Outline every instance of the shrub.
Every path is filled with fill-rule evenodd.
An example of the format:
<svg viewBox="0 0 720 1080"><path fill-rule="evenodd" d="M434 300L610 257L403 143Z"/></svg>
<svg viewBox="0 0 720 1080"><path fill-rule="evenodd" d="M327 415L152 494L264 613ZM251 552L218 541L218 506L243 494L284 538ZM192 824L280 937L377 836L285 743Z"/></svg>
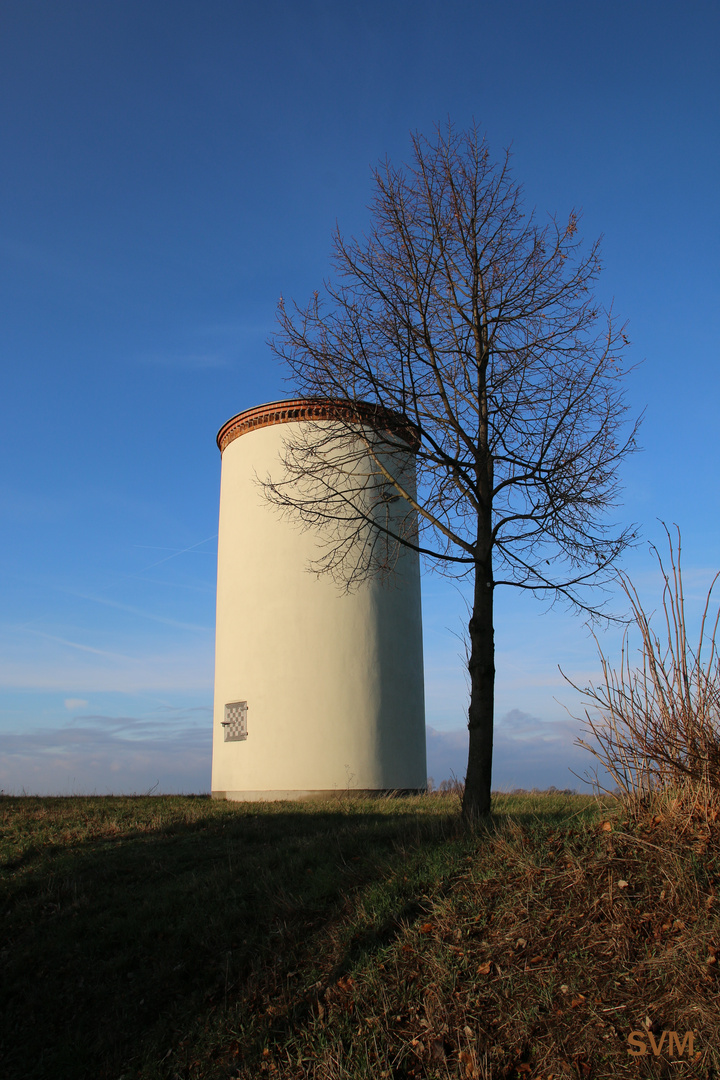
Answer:
<svg viewBox="0 0 720 1080"><path fill-rule="evenodd" d="M627 808L636 812L660 795L707 807L720 800L720 659L716 640L720 611L712 618L713 590L720 574L716 574L706 595L696 647L691 646L686 618L681 561L681 537L678 529L675 540L665 525L669 554L664 561L656 548L652 548L664 584L659 612L647 614L635 587L625 575L619 578L630 605L631 619L624 637L619 667L613 668L598 642L603 682L581 688L571 684L583 694L585 709L581 719L585 737L577 740L612 777ZM640 636L640 664L635 666L629 640L636 631ZM661 628L657 632L651 622L657 613Z"/></svg>

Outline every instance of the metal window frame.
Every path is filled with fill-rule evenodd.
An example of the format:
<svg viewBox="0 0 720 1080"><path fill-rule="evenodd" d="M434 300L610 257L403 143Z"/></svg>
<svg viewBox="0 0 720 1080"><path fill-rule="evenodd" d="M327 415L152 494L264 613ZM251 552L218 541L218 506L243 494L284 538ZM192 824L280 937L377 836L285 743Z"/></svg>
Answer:
<svg viewBox="0 0 720 1080"><path fill-rule="evenodd" d="M236 701L224 704L224 720L220 721L224 729L224 742L233 742L244 741L248 738L247 723L248 701Z"/></svg>

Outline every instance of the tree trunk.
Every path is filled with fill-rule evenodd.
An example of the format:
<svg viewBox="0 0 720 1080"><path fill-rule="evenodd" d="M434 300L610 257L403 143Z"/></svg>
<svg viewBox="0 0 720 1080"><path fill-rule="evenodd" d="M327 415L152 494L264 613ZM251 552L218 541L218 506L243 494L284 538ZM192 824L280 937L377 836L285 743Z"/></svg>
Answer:
<svg viewBox="0 0 720 1080"><path fill-rule="evenodd" d="M494 659L493 584L491 555L485 562L476 564L472 615L469 622L470 648L469 669L471 689L468 717L469 741L468 764L462 810L465 821L472 821L490 812L493 741L495 664Z"/></svg>

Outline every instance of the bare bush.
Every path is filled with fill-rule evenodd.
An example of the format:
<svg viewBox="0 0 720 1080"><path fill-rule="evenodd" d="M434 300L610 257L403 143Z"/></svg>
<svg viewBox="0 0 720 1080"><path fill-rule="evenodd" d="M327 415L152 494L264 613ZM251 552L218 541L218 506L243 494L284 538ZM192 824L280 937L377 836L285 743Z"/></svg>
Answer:
<svg viewBox="0 0 720 1080"><path fill-rule="evenodd" d="M582 694L586 707L581 718L585 737L577 740L612 777L628 807L639 807L658 794L713 801L720 797L720 658L716 639L720 610L712 618L713 591L720 574L715 575L705 598L697 645L691 646L686 618L681 559L681 539L679 529L675 539L666 527L669 554L666 560L652 547L664 583L660 611L647 615L634 584L625 576L619 576L631 609L631 621L623 640L620 665L614 669L598 643L603 683L580 688L565 677ZM640 631L640 665L635 666L630 636ZM661 627L658 633L650 623L656 613Z"/></svg>

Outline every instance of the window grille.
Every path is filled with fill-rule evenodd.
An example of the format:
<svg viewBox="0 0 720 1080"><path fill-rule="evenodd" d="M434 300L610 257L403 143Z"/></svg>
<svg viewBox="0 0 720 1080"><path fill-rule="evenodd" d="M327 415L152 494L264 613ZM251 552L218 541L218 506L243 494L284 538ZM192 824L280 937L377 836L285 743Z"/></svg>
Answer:
<svg viewBox="0 0 720 1080"><path fill-rule="evenodd" d="M246 701L240 701L226 704L224 705L224 719L221 723L224 728L224 742L239 741L243 741L247 739L247 712L248 706Z"/></svg>

